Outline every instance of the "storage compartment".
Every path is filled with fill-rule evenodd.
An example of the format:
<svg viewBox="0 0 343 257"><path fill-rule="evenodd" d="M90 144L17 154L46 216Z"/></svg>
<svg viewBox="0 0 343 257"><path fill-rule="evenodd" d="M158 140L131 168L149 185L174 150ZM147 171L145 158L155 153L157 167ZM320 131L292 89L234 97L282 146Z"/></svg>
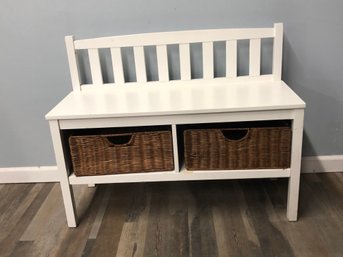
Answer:
<svg viewBox="0 0 343 257"><path fill-rule="evenodd" d="M102 175L124 173L150 172L157 171L169 171L174 169L174 167L171 131L168 130L164 131L151 131L122 133L86 135L72 135L68 138L73 169L76 176Z"/></svg>
<svg viewBox="0 0 343 257"><path fill-rule="evenodd" d="M223 128L223 126L218 126L221 128L209 129L188 129L184 130L185 164L187 170L225 170L248 169L258 169L289 168L291 155L291 129L289 126L279 127L242 127L236 125L232 127Z"/></svg>

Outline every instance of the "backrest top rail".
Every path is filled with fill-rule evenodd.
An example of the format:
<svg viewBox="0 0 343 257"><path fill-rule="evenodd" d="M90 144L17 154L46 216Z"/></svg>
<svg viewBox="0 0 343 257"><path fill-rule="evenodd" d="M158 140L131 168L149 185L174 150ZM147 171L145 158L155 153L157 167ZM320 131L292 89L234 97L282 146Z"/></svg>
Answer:
<svg viewBox="0 0 343 257"><path fill-rule="evenodd" d="M210 42L219 41L238 40L260 38L270 38L274 37L274 28L253 28L249 29L244 28L240 29L221 29L199 30L184 31L164 32L159 32L118 36L110 37L104 37L87 39L75 40L74 42L74 46L76 50L95 48L104 48L127 47L157 45L180 44L187 43Z"/></svg>

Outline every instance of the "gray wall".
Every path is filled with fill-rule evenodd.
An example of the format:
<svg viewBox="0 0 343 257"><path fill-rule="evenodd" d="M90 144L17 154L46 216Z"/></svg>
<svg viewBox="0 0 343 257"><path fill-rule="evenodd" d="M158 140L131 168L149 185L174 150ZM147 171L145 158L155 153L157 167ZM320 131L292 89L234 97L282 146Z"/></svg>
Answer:
<svg viewBox="0 0 343 257"><path fill-rule="evenodd" d="M241 27L271 27L274 22L283 22L285 34L284 49L284 68L283 79L306 101L304 155L330 155L343 154L343 92L342 81L343 67L342 34L343 22L342 16L343 4L342 0L320 1L292 0L288 1L280 0L189 0L185 1L157 0L138 1L130 0L123 1L77 0L72 1L62 0L57 1L37 0L24 1L14 0L1 0L0 8L0 167L48 165L55 165L51 141L47 123L43 116L65 95L71 90L71 85L63 36L72 34L79 38L83 38L145 32L193 29Z"/></svg>

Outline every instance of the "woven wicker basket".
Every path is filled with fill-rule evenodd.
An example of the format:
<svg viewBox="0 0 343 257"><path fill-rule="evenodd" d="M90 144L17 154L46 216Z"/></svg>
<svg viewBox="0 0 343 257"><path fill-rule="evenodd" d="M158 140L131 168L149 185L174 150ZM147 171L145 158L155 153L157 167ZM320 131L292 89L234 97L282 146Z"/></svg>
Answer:
<svg viewBox="0 0 343 257"><path fill-rule="evenodd" d="M290 167L291 144L291 129L286 127L275 127L271 128L256 128L222 129L190 129L184 131L185 157L185 161L186 169L191 170L221 170L274 168L286 168Z"/></svg>
<svg viewBox="0 0 343 257"><path fill-rule="evenodd" d="M70 136L69 141L73 170L76 176L101 175L109 174L163 171L173 170L174 168L171 131L155 131L153 132L141 132L121 134L81 136Z"/></svg>

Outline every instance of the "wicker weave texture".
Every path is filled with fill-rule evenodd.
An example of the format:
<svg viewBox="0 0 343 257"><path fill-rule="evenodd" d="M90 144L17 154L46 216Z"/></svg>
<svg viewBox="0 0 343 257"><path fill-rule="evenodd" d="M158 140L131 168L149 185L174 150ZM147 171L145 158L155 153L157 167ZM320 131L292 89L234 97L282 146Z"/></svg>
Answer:
<svg viewBox="0 0 343 257"><path fill-rule="evenodd" d="M154 172L152 171L166 171L175 169L174 168L171 131L157 131L155 132L141 132L122 134L102 135L80 136L70 136L69 141L73 170L76 176L101 175L123 173ZM122 142L124 138L128 138L127 142Z"/></svg>
<svg viewBox="0 0 343 257"><path fill-rule="evenodd" d="M184 131L185 155L185 161L186 169L191 170L223 170L271 168L286 168L290 167L291 146L291 129L286 127L274 127L272 128L215 129L190 129Z"/></svg>

